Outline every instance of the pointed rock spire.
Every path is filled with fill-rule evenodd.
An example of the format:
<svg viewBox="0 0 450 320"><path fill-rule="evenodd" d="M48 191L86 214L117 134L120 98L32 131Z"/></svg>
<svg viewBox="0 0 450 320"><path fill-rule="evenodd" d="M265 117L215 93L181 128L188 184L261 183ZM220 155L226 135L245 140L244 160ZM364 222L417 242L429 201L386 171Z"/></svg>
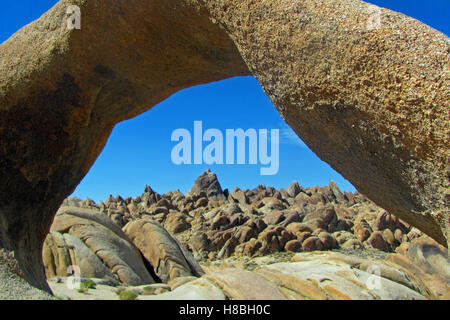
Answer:
<svg viewBox="0 0 450 320"><path fill-rule="evenodd" d="M342 194L342 193L337 185L334 181L330 180L329 185L332 192L335 197L337 202L341 203L346 201L344 194Z"/></svg>
<svg viewBox="0 0 450 320"><path fill-rule="evenodd" d="M216 175L209 169L203 173L195 180L194 184L188 194L200 194L202 191L205 192L209 200L217 201L222 200L226 200L225 196Z"/></svg>
<svg viewBox="0 0 450 320"><path fill-rule="evenodd" d="M288 195L292 198L294 198L300 193L302 189L298 183L299 182L296 181L292 182L286 191Z"/></svg>

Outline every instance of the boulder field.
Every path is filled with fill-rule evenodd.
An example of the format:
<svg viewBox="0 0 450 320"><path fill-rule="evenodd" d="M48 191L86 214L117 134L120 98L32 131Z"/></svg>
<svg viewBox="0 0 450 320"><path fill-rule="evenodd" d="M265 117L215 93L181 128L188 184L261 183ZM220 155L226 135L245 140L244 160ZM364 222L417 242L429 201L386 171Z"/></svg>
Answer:
<svg viewBox="0 0 450 320"><path fill-rule="evenodd" d="M294 181L286 190L261 185L251 190L223 190L215 174L208 170L198 177L190 191L185 195L178 191L160 194L147 186L140 196L123 198L119 195L97 203L90 199L69 198L65 200L57 215L44 245L43 257L47 279L55 293L59 298L82 299L119 299L113 292L123 290L136 292L137 299L345 299L449 299L450 261L448 257L448 250L418 230L382 209L359 193L341 192L333 181L329 186L304 188ZM81 279L94 279L100 286L85 293L63 287L72 265L78 266Z"/></svg>
<svg viewBox="0 0 450 320"><path fill-rule="evenodd" d="M138 115L183 88L240 75L254 75L283 118L314 152L350 181L364 195L408 224L416 227L443 245L449 246L449 150L448 146L449 110L449 37L407 16L384 9L378 9L380 24L374 28L369 22L374 7L360 0L299 0L275 1L232 0L86 1L77 1L82 15L81 30L67 27L67 9L74 1L61 0L39 19L21 29L0 46L0 249L1 264L9 275L23 277L34 287L50 292L42 266L42 249L54 217L63 200L70 195L100 154L115 124ZM390 236L370 231L362 221L359 231L362 240L370 233L370 242L377 246ZM311 249L330 242L328 235L318 234L306 240ZM287 237L276 229L261 240ZM228 249L234 246L235 238L229 238ZM276 200L261 206L279 206ZM300 244L291 242L288 248L297 248ZM58 234L53 241L64 240Z"/></svg>

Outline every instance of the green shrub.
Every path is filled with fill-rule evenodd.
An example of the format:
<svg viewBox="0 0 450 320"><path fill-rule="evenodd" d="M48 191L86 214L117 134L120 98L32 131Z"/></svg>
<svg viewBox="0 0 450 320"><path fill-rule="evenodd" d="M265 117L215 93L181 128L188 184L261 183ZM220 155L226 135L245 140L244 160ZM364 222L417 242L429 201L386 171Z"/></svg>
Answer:
<svg viewBox="0 0 450 320"><path fill-rule="evenodd" d="M138 296L138 295L135 291L129 290L123 290L118 293L120 301L121 300L135 300Z"/></svg>
<svg viewBox="0 0 450 320"><path fill-rule="evenodd" d="M90 289L95 289L96 287L96 283L94 281L89 279L89 280L82 281L80 285L80 290L83 289L87 290Z"/></svg>
<svg viewBox="0 0 450 320"><path fill-rule="evenodd" d="M79 293L80 293L84 294L89 290L85 288L81 288L77 290Z"/></svg>

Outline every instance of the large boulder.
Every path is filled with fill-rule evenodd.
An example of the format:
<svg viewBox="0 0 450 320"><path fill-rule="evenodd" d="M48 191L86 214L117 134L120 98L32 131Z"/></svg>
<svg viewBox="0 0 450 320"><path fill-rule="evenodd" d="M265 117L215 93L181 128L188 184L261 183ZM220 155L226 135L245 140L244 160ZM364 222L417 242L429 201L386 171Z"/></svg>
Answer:
<svg viewBox="0 0 450 320"><path fill-rule="evenodd" d="M332 233L336 227L338 222L338 218L336 214L335 210L333 206L328 206L324 208L322 208L316 209L316 210L307 214L304 219L304 223L307 223L309 221L322 221L316 226L323 226L321 227L328 230Z"/></svg>
<svg viewBox="0 0 450 320"><path fill-rule="evenodd" d="M216 175L209 169L203 173L195 180L194 184L190 190L188 194L199 194L203 192L207 195L208 199L215 201L226 200L226 198L221 187Z"/></svg>
<svg viewBox="0 0 450 320"><path fill-rule="evenodd" d="M435 299L450 300L450 262L448 250L431 239L423 237L418 239L414 239L409 247L404 254L391 254L386 257L386 261L392 265L397 269L409 274L410 278L415 280L418 285L427 296L431 299Z"/></svg>
<svg viewBox="0 0 450 320"><path fill-rule="evenodd" d="M168 231L174 234L185 231L185 230L189 228L189 224L186 220L186 215L183 214L178 212L174 212L169 214L168 215L164 222L164 224Z"/></svg>
<svg viewBox="0 0 450 320"><path fill-rule="evenodd" d="M121 282L128 285L137 285L150 284L155 282L146 267L139 251L133 244L128 236L111 220L106 216L95 210L73 207L62 207L58 212L51 229L52 233L48 237L43 250L46 271L48 276L67 276L68 266L77 265L80 269L82 276L100 278L113 276Z"/></svg>
<svg viewBox="0 0 450 320"><path fill-rule="evenodd" d="M289 197L294 198L302 191L302 189L298 183L299 182L295 181L291 183L286 191Z"/></svg>
<svg viewBox="0 0 450 320"><path fill-rule="evenodd" d="M228 268L220 271L209 273L203 277L213 283L221 289L229 299L236 300L285 300L286 298L276 286L259 275L242 269L236 269Z"/></svg>
<svg viewBox="0 0 450 320"><path fill-rule="evenodd" d="M119 280L112 272L94 252L85 245L83 241L75 237L68 233L64 234L57 232L50 232L46 239L43 250L43 260L47 279L58 276L61 277L66 277L74 272L74 266L78 267L80 272L80 276L84 278L93 278Z"/></svg>
<svg viewBox="0 0 450 320"><path fill-rule="evenodd" d="M193 276L201 276L203 271L194 258L187 250L158 223L150 220L140 219L128 223L123 229L137 247L141 250L142 254L153 267L154 265L154 271L161 280L166 283L178 277Z"/></svg>
<svg viewBox="0 0 450 320"><path fill-rule="evenodd" d="M404 285L395 282L385 277L377 277L372 287L370 278L375 276L369 272L353 268L349 265L343 262L327 261L324 257L304 256L299 262L279 263L271 264L256 270L256 273L277 284L284 289L283 293L292 299L325 300L377 300L381 299L392 300L424 300L425 297Z"/></svg>
<svg viewBox="0 0 450 320"><path fill-rule="evenodd" d="M234 201L238 202L239 204L244 205L249 203L249 201L244 191L237 187L235 187L231 195Z"/></svg>
<svg viewBox="0 0 450 320"><path fill-rule="evenodd" d="M49 291L42 266L42 246L58 207L84 177L103 148L115 124L140 114L183 88L239 75L253 74L284 119L312 150L350 181L361 192L387 210L446 245L449 237L448 207L445 200L450 187L448 177L449 152L447 138L450 118L448 109L449 39L441 33L409 17L356 0L276 1L232 0L214 1L183 0L133 1L78 1L82 15L82 29L69 28L67 8L74 3L69 0L61 0L38 20L24 27L0 46L0 215L0 244L5 251L16 253L11 259L17 262L25 278L34 286ZM374 11L381 24L372 24Z"/></svg>

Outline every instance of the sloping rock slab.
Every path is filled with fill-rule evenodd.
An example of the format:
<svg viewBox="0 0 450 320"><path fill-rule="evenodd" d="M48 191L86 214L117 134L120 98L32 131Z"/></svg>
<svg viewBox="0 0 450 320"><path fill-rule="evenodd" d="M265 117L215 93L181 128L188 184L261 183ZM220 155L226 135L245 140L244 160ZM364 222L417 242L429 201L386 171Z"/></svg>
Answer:
<svg viewBox="0 0 450 320"><path fill-rule="evenodd" d="M166 283L178 277L191 276L201 276L204 272L193 257L175 238L171 236L163 226L156 222L150 220L140 219L128 223L123 229L128 236L154 268L155 272L162 281Z"/></svg>
<svg viewBox="0 0 450 320"><path fill-rule="evenodd" d="M86 246L83 241L67 233L63 235L63 234L56 232L51 232L47 237L45 243L44 243L43 254L44 265L47 279L58 276L61 277L67 277L72 272L69 268L72 266L78 266L81 272L80 276L84 278L98 278L103 279L108 278L117 280L117 278L95 253Z"/></svg>
<svg viewBox="0 0 450 320"><path fill-rule="evenodd" d="M50 231L65 234L69 234L74 237L80 239L103 263L122 283L129 285L138 285L154 283L154 280L146 268L139 252L124 232L107 217L99 212L94 210L72 207L64 207L59 210ZM79 255L82 256L85 254L80 252ZM89 268L81 270L87 271Z"/></svg>
<svg viewBox="0 0 450 320"><path fill-rule="evenodd" d="M280 263L270 265L258 268L255 272L259 274L294 293L293 297L297 299L308 299L357 300L376 300L380 299L387 300L397 299L406 300L423 300L425 298L414 290L383 277L364 271L354 268L347 264L326 259L326 255L324 255L324 259L320 259L317 255L315 259L296 262Z"/></svg>
<svg viewBox="0 0 450 320"><path fill-rule="evenodd" d="M229 299L238 300L286 300L286 298L275 285L258 275L254 273L241 269L229 268L205 275L204 278L212 282L222 289L223 291Z"/></svg>
<svg viewBox="0 0 450 320"><path fill-rule="evenodd" d="M150 296L140 296L138 300L226 300L226 297L222 290L215 285L211 282L205 279L201 278L196 280L179 287L172 291L158 295Z"/></svg>

